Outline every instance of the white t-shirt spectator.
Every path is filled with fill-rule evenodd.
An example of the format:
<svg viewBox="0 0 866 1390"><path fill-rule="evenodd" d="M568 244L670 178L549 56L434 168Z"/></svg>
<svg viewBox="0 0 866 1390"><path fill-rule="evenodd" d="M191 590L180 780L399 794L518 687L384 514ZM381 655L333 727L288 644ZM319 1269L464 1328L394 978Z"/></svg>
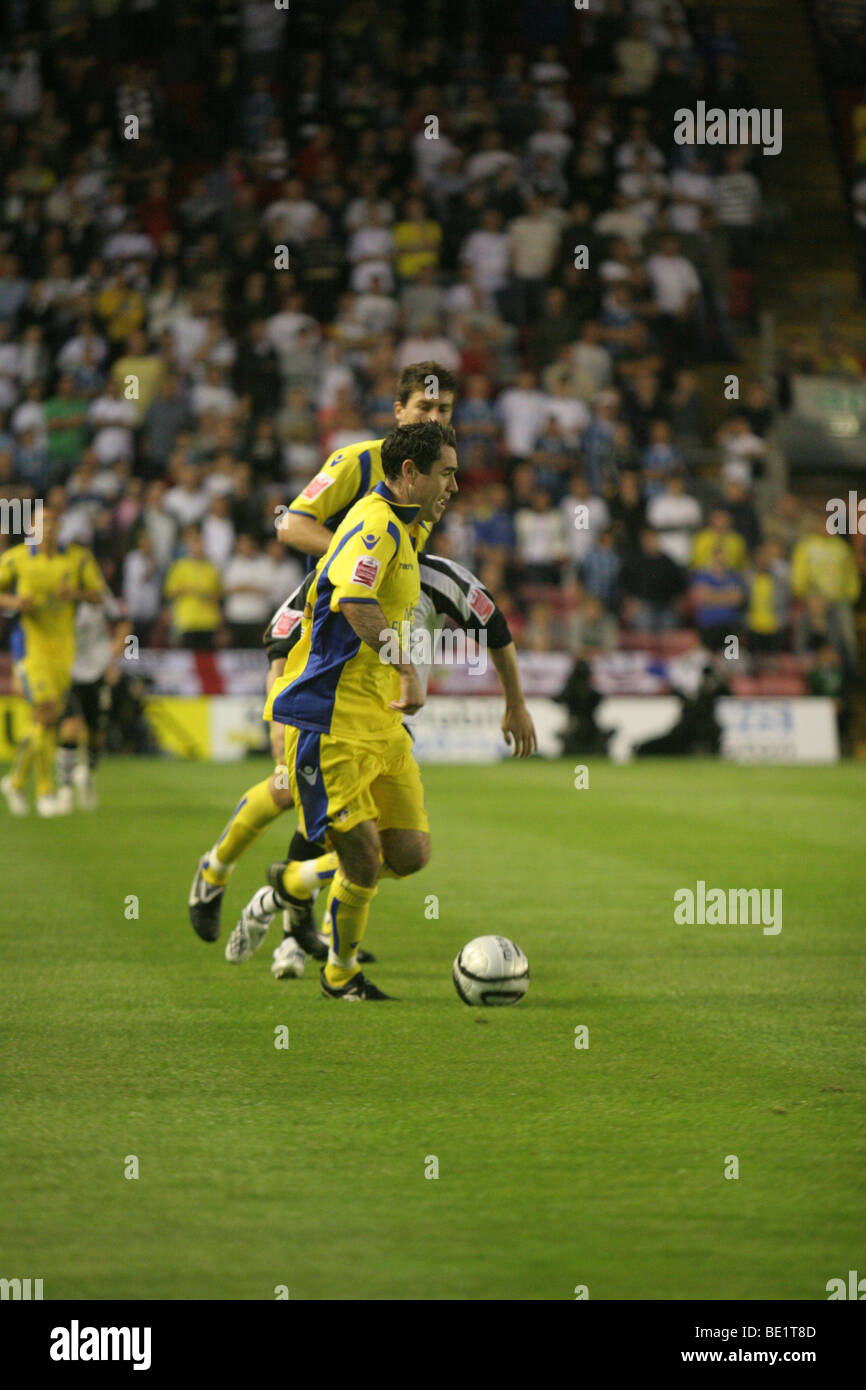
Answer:
<svg viewBox="0 0 866 1390"><path fill-rule="evenodd" d="M201 522L209 506L208 496L202 491L198 490L192 492L180 486L175 486L166 492L163 499L163 509L176 523L180 529L190 525L195 525Z"/></svg>
<svg viewBox="0 0 866 1390"><path fill-rule="evenodd" d="M559 234L555 221L542 214L533 216L527 215L515 218L508 224L508 233L512 256L512 269L518 278L534 280L546 277L550 272L559 243Z"/></svg>
<svg viewBox="0 0 866 1390"><path fill-rule="evenodd" d="M281 358L295 348L299 335L306 330L319 330L316 321L311 315L285 309L267 319L266 334L268 341Z"/></svg>
<svg viewBox="0 0 866 1390"><path fill-rule="evenodd" d="M492 149L481 151L470 157L465 166L465 173L468 184L482 182L495 178L504 167L515 167L518 163L517 157L505 150Z"/></svg>
<svg viewBox="0 0 866 1390"><path fill-rule="evenodd" d="M273 562L267 555L250 556L233 555L225 565L222 578L225 595L225 616L228 622L237 624L260 623L264 628L273 611ZM241 592L231 593L236 586L240 586Z"/></svg>
<svg viewBox="0 0 866 1390"><path fill-rule="evenodd" d="M542 131L537 132L531 136L527 143L527 151L532 162L536 163L541 156L551 156L557 168L561 170L565 164L573 148L573 140L561 131Z"/></svg>
<svg viewBox="0 0 866 1390"><path fill-rule="evenodd" d="M701 289L700 280L693 264L686 258L680 255L671 256L656 254L648 258L645 267L650 280L654 299L661 312L668 314L680 314L687 306L690 296L699 294Z"/></svg>
<svg viewBox="0 0 866 1390"><path fill-rule="evenodd" d="M480 229L471 233L464 241L460 250L460 261L472 268L472 282L487 296L505 288L508 282L509 238L504 232L493 232Z"/></svg>
<svg viewBox="0 0 866 1390"><path fill-rule="evenodd" d="M125 556L123 569L122 592L127 615L134 627L137 622L154 622L159 615L161 604L161 575L154 559L134 549Z"/></svg>
<svg viewBox="0 0 866 1390"><path fill-rule="evenodd" d="M389 331L396 325L399 315L398 306L394 299L386 295L370 292L356 296L353 318L366 334L381 334Z"/></svg>
<svg viewBox="0 0 866 1390"><path fill-rule="evenodd" d="M598 538L610 525L609 507L603 498L593 495L585 499L579 499L572 496L565 497L560 504L560 513L565 544L565 554L572 563L579 565L596 543ZM577 507L586 508L585 512L577 513ZM580 526L574 524L579 518Z"/></svg>
<svg viewBox="0 0 866 1390"><path fill-rule="evenodd" d="M398 371L412 363L433 360L452 371L457 372L460 364L460 353L444 335L429 338L417 336L404 339L398 346L395 358L395 365Z"/></svg>
<svg viewBox="0 0 866 1390"><path fill-rule="evenodd" d="M174 352L177 363L182 369L187 369L192 365L195 355L204 345L208 338L209 326L206 318L190 314L185 310L172 316L170 325L173 341Z"/></svg>
<svg viewBox="0 0 866 1390"><path fill-rule="evenodd" d="M155 254L155 247L151 238L143 232L128 232L118 231L108 238L103 247L103 255L106 261L150 260Z"/></svg>
<svg viewBox="0 0 866 1390"><path fill-rule="evenodd" d="M543 416L543 410L547 398L544 393L535 389L509 388L498 399L496 409L504 428L506 454L511 456L526 457L531 453Z"/></svg>
<svg viewBox="0 0 866 1390"><path fill-rule="evenodd" d="M529 565L544 565L554 563L564 557L565 547L562 513L556 510L539 511L529 508L520 508L515 515L515 527L518 554L523 563Z"/></svg>
<svg viewBox="0 0 866 1390"><path fill-rule="evenodd" d="M659 533L660 549L679 565L687 568L691 560L693 534L701 527L702 518L701 507L695 498L686 494L670 494L662 491L651 498L647 508L647 520L650 527Z"/></svg>
<svg viewBox="0 0 866 1390"><path fill-rule="evenodd" d="M190 407L196 418L210 412L227 417L235 412L238 406L238 398L230 386L199 382L190 391Z"/></svg>
<svg viewBox="0 0 866 1390"><path fill-rule="evenodd" d="M43 447L47 441L47 432L43 403L34 401L23 401L13 412L10 421L13 433L20 436L27 431L33 431L35 443Z"/></svg>
<svg viewBox="0 0 866 1390"><path fill-rule="evenodd" d="M272 561L270 598L269 603L272 611L281 605L284 601L301 583L304 577L304 569L300 562L287 556L278 562Z"/></svg>
<svg viewBox="0 0 866 1390"><path fill-rule="evenodd" d="M347 257L352 267L350 284L355 293L364 293L378 275L386 292L390 292L394 286L391 260L394 248L393 237L389 229L381 226L363 226L351 236L347 250Z"/></svg>
<svg viewBox="0 0 866 1390"><path fill-rule="evenodd" d="M92 445L100 462L104 465L109 465L121 459L131 459L134 454L134 428L138 418L137 403L109 396L102 396L93 401L88 411L87 418L92 428L96 431L92 440Z"/></svg>
<svg viewBox="0 0 866 1390"><path fill-rule="evenodd" d="M370 209L375 208L379 214L380 221L385 227L394 221L394 207L388 199L370 200L364 197L357 197L350 201L344 215L344 224L348 232L354 232L367 222Z"/></svg>
<svg viewBox="0 0 866 1390"><path fill-rule="evenodd" d="M672 201L669 209L668 218L671 229L681 234L692 234L698 231L702 211L712 209L715 199L713 179L707 174L680 168L672 176L670 185L671 197L675 200L678 196L690 200L685 202Z"/></svg>
<svg viewBox="0 0 866 1390"><path fill-rule="evenodd" d="M437 139L427 138L423 129L411 141L416 174L425 185L435 183L440 167L454 155L460 152L451 139L440 131Z"/></svg>
<svg viewBox="0 0 866 1390"><path fill-rule="evenodd" d="M311 225L320 212L319 207L309 199L283 200L272 202L266 209L262 219L266 230L270 236L277 227L280 233L286 235L290 243L301 244L306 241Z"/></svg>
<svg viewBox="0 0 866 1390"><path fill-rule="evenodd" d="M220 570L227 564L234 548L236 536L233 524L229 518L210 515L206 515L202 525L202 539L206 558Z"/></svg>
<svg viewBox="0 0 866 1390"><path fill-rule="evenodd" d="M101 336L95 335L76 335L68 339L61 348L57 360L59 368L64 372L68 372L80 366L87 358L91 365L99 365L104 361L107 350L106 342Z"/></svg>
<svg viewBox="0 0 866 1390"><path fill-rule="evenodd" d="M583 401L576 398L544 394L541 415L542 423L552 417L557 421L568 441L576 444L590 421L590 412Z"/></svg>

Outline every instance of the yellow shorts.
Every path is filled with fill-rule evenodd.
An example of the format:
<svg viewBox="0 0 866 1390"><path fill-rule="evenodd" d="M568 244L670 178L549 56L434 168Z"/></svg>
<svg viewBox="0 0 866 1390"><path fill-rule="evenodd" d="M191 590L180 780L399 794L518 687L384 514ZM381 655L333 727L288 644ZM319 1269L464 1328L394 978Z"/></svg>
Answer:
<svg viewBox="0 0 866 1390"><path fill-rule="evenodd" d="M419 769L413 755L411 738L402 726L386 740L356 740L351 743L340 737L286 727L285 755L292 792L302 832L309 841L321 841L330 827L343 832L366 820L376 820L380 828L429 830Z"/></svg>
<svg viewBox="0 0 866 1390"><path fill-rule="evenodd" d="M52 703L65 707L71 682L71 669L67 666L58 665L32 657L25 656L15 664L14 672L22 693L29 703L33 705Z"/></svg>

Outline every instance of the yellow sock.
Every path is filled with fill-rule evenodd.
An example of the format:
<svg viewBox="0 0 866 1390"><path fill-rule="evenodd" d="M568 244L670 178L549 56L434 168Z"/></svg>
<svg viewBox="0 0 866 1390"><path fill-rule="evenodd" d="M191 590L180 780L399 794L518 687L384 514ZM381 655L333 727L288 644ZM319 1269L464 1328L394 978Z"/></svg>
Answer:
<svg viewBox="0 0 866 1390"><path fill-rule="evenodd" d="M372 900L378 890L376 886L366 887L351 883L339 870L335 875L327 905L323 929L330 937L329 959L324 972L327 983L334 987L342 987L358 973L357 951L364 934Z"/></svg>
<svg viewBox="0 0 866 1390"><path fill-rule="evenodd" d="M26 786L34 760L36 751L35 738L38 724L31 718L17 747L14 765L10 774L11 783L16 790L22 791Z"/></svg>
<svg viewBox="0 0 866 1390"><path fill-rule="evenodd" d="M39 724L34 741L36 793L39 797L53 794L55 789L54 772L56 745L56 728Z"/></svg>
<svg viewBox="0 0 866 1390"><path fill-rule="evenodd" d="M338 867L337 853L331 851L315 859L302 861L289 861L283 874L283 884L287 892L293 897L303 899L310 899L316 890L332 880Z"/></svg>
<svg viewBox="0 0 866 1390"><path fill-rule="evenodd" d="M274 801L269 789L270 777L250 788L238 804L229 823L208 857L208 861L202 871L202 877L211 884L221 885L227 882L230 873L236 862L268 825L280 815L282 810Z"/></svg>

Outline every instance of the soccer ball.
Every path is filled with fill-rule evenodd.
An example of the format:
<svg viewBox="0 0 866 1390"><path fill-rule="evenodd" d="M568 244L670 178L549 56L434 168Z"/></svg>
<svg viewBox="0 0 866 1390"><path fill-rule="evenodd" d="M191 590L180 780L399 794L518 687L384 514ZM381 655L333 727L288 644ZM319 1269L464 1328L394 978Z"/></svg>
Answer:
<svg viewBox="0 0 866 1390"><path fill-rule="evenodd" d="M468 1005L500 1006L517 1003L527 991L529 984L529 967L527 958L516 944L503 936L487 935L476 938L463 947L453 963L453 981L459 997Z"/></svg>

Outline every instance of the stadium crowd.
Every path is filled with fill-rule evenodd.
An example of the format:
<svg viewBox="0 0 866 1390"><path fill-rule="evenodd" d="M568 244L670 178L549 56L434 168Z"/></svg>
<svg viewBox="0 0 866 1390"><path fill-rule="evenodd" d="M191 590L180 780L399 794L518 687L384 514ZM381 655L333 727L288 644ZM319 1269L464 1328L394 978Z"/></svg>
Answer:
<svg viewBox="0 0 866 1390"><path fill-rule="evenodd" d="M754 314L756 241L761 225L760 161L749 150L675 146L673 112L700 99L725 108L752 104L739 46L724 12L685 8L675 0L608 0L581 14L562 3L525 7L509 29L474 28L473 8L433 7L426 36L414 35L415 17L393 13L382 27L369 0L332 5L323 28L307 7L286 11L265 0L170 7L155 2L47 5L49 29L33 30L24 0L10 8L19 28L0 67L0 497L45 497L63 509L63 538L91 545L144 644L255 645L272 610L301 579L302 562L275 539L275 518L336 448L389 430L398 371L409 363L434 360L457 374L460 493L436 537L436 548L477 571L499 600L523 646L589 653L615 648L623 630L654 634L695 626L711 648L738 632L756 652L831 647L851 666L857 577L845 544L790 496L762 517L755 499L774 411L764 387L747 381L720 430L708 430L694 366L736 359L735 318Z"/></svg>

